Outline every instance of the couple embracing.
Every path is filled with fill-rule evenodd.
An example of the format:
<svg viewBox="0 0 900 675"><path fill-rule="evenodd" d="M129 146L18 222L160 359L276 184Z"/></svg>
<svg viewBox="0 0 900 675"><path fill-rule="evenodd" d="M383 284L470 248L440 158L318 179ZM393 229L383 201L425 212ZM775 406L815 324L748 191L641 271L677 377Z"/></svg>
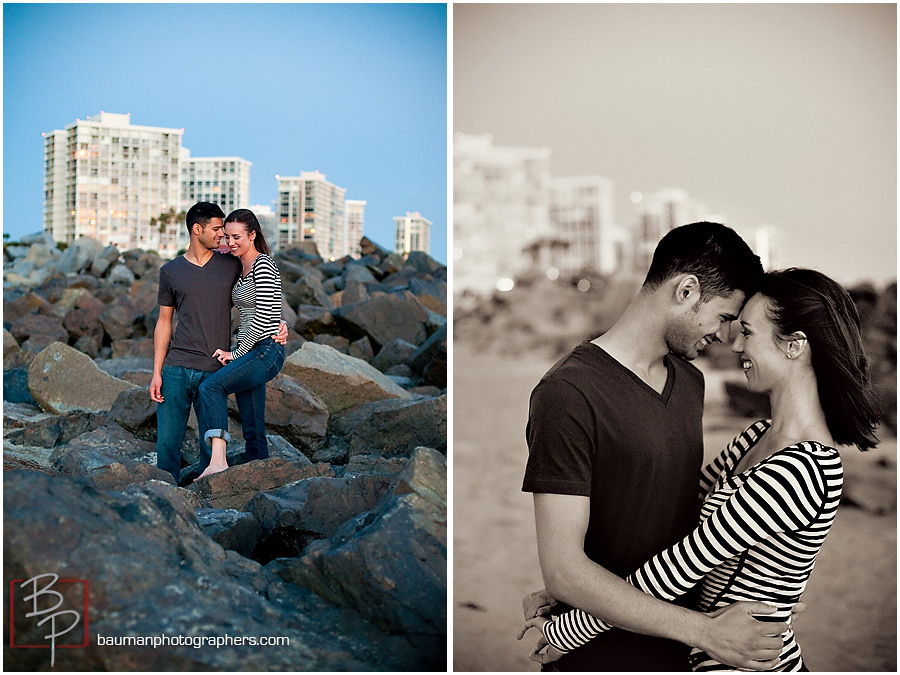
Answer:
<svg viewBox="0 0 900 675"><path fill-rule="evenodd" d="M546 589L524 598L525 621L520 638L532 627L542 632L531 658L550 671L807 670L792 628L792 618L839 505L843 470L837 445L873 448L878 416L854 302L840 285L817 271L794 268L764 274L760 261L734 231L720 224L702 222L675 228L660 241L640 292L608 333L581 345L551 368L532 392L527 432L529 456L522 490L533 493L539 558ZM740 357L749 390L768 394L772 417L749 425L704 468L702 424L703 374L690 363L708 343L726 340L735 319L741 327L731 347Z"/></svg>
<svg viewBox="0 0 900 675"><path fill-rule="evenodd" d="M186 252L161 267L158 296L159 316L154 333L154 364L149 397L158 404L157 465L180 481L181 449L192 405L197 416L200 438L202 478L227 469L226 449L231 437L228 431L228 395L234 393L240 415L248 460L268 458L265 422L266 383L280 371L285 359L286 326L282 321L282 288L280 274L254 212L238 208L227 216L216 203L200 202L188 209L185 222L191 240ZM239 308L240 324L235 348L231 347L231 306ZM231 253L217 252L223 237Z"/></svg>

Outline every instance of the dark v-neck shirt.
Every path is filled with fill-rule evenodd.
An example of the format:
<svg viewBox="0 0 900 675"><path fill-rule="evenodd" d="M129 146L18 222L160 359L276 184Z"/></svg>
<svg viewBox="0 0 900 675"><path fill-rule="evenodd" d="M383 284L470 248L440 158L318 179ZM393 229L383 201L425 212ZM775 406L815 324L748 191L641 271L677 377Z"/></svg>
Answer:
<svg viewBox="0 0 900 675"><path fill-rule="evenodd" d="M216 371L222 366L212 355L216 349L230 349L231 337L231 290L241 271L241 261L233 255L214 253L204 266L195 265L181 255L162 266L160 273L158 304L162 306L174 307L177 323L165 360L166 365L178 366L207 371Z"/></svg>
<svg viewBox="0 0 900 675"><path fill-rule="evenodd" d="M666 356L667 381L661 394L598 346L586 341L552 367L532 391L526 435L530 451L522 491L590 496L590 520L584 543L585 554L592 560L623 578L656 553L680 540L699 523L699 479L703 453L702 420L704 385L700 370L677 356ZM688 648L678 643L616 630L602 635L553 664L563 670L650 670L688 670Z"/></svg>

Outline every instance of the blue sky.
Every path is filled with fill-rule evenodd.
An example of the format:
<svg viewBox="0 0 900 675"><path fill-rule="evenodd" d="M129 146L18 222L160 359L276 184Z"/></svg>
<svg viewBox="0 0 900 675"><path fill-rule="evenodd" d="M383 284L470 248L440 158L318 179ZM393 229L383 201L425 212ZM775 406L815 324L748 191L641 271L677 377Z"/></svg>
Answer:
<svg viewBox="0 0 900 675"><path fill-rule="evenodd" d="M274 176L317 170L346 191L346 199L366 199L365 234L386 248L394 248L394 218L416 210L432 221L431 256L447 262L447 79L446 4L180 4L3 4L3 231L13 239L42 229L43 134L99 112L130 113L132 125L184 128L183 145L195 156L239 156L251 161L251 202L274 206L277 188Z"/></svg>

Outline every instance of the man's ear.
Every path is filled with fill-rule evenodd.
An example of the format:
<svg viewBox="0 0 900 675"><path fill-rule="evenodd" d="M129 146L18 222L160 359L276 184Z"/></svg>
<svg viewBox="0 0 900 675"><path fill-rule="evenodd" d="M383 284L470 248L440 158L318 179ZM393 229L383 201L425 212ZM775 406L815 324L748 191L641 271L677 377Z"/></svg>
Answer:
<svg viewBox="0 0 900 675"><path fill-rule="evenodd" d="M685 304L692 305L699 299L700 293L700 286L698 278L692 274L685 274L677 282L675 288L675 301L679 304Z"/></svg>

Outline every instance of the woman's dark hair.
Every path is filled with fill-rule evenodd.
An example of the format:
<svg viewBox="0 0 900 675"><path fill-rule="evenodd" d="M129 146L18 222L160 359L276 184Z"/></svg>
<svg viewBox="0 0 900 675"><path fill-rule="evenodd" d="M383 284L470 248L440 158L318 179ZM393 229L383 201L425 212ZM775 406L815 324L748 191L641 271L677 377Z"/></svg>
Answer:
<svg viewBox="0 0 900 675"><path fill-rule="evenodd" d="M848 292L836 282L823 274L811 269L789 268L764 275L759 291L767 300L767 316L783 340L798 330L805 334L810 348L811 362L816 376L819 396L830 432L838 444L855 445L861 450L873 449L879 440L873 435L879 419L879 408L870 377L868 362L863 348L858 311Z"/></svg>
<svg viewBox="0 0 900 675"><path fill-rule="evenodd" d="M692 274L697 277L700 284L702 302L717 296L726 296L737 290L743 290L747 299L754 294L763 272L761 261L735 231L722 224L703 221L677 227L666 234L657 245L643 287L651 291L678 274Z"/></svg>
<svg viewBox="0 0 900 675"><path fill-rule="evenodd" d="M261 253L270 254L270 250L263 233L259 221L253 212L248 209L238 209L233 211L225 218L224 223L235 222L239 222L245 225L248 233L255 232L255 248Z"/></svg>

